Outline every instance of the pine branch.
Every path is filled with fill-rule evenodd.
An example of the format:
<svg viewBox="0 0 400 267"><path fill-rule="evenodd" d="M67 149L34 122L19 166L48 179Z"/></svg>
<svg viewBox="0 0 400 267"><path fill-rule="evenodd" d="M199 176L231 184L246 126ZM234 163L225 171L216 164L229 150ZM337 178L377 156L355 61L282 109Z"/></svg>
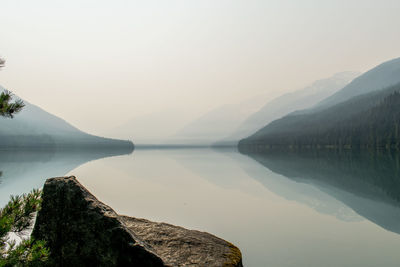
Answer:
<svg viewBox="0 0 400 267"><path fill-rule="evenodd" d="M45 266L49 255L49 251L44 241L31 239L24 240L18 245L13 241L9 242L7 236L9 232L20 233L32 225L32 214L40 209L41 201L41 190L33 190L28 194L24 194L21 196L12 196L8 203L4 208L0 209L0 267L7 266Z"/></svg>
<svg viewBox="0 0 400 267"><path fill-rule="evenodd" d="M9 118L13 118L14 114L20 112L25 105L24 104L22 100L17 100L13 103L9 103L12 99L12 93L9 91L5 90L5 91L0 93L0 116L3 117ZM2 69L3 68L5 64L5 60L2 58L0 58L0 69Z"/></svg>
<svg viewBox="0 0 400 267"><path fill-rule="evenodd" d="M12 103L9 102L12 100L13 95L10 91L6 90L3 92L1 92L0 97L0 116L8 118L13 118L15 114L21 111L25 105L22 100L19 99Z"/></svg>

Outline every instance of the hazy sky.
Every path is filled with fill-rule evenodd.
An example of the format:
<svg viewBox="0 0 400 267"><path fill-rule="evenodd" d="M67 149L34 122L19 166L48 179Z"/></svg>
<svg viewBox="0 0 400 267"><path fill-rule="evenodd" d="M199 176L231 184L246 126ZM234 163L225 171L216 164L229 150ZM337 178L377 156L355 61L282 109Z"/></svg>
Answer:
<svg viewBox="0 0 400 267"><path fill-rule="evenodd" d="M197 116L222 104L238 102L256 95L266 94L272 98L288 91L298 89L317 79L324 78L345 70L365 71L386 60L400 56L400 0L289 0L192 0L94 1L72 0L65 1L47 0L0 0L0 55L6 58L7 66L0 74L0 83L25 99L63 118L82 129L92 133L101 132L118 125L131 118L167 109L185 110L185 116Z"/></svg>

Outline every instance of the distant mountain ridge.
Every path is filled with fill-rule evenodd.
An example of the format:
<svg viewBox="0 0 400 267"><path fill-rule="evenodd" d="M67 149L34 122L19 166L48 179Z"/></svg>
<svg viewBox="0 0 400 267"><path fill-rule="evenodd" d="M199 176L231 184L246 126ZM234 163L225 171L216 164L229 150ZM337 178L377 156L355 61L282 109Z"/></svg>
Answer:
<svg viewBox="0 0 400 267"><path fill-rule="evenodd" d="M328 78L315 81L310 85L302 89L282 95L270 101L259 110L251 115L231 134L216 144L232 143L236 145L239 139L246 137L254 133L273 120L278 119L294 111L312 107L320 101L333 94L347 85L355 78L362 73L351 71L347 71L334 74L334 75Z"/></svg>
<svg viewBox="0 0 400 267"><path fill-rule="evenodd" d="M187 124L176 133L170 137L171 140L175 140L179 143L188 144L197 144L210 145L216 141L225 137L233 131L251 114L260 108L265 101L266 96L262 95L263 96L251 97L251 98L238 103L224 105L211 110Z"/></svg>
<svg viewBox="0 0 400 267"><path fill-rule="evenodd" d="M400 82L400 57L385 62L373 68L362 75L355 79L349 84L341 90L329 97L320 102L316 107L319 108L325 108L339 103L347 100L355 96L382 89L392 86Z"/></svg>
<svg viewBox="0 0 400 267"><path fill-rule="evenodd" d="M294 114L273 122L247 139L242 140L239 145L242 147L248 145L257 147L266 145L271 148L284 146L299 147L324 147L369 148L385 147L390 148L400 148L400 84L381 91L366 94L358 96L317 113L307 114Z"/></svg>
<svg viewBox="0 0 400 267"><path fill-rule="evenodd" d="M396 59L382 64L362 75L340 91L332 96L321 102L314 108L305 111L293 113L272 122L248 138L241 140L239 146L243 149L267 149L273 147L305 147L323 146L340 147L377 147L400 148L399 124L400 120L400 60ZM374 87L365 85L371 80L375 80ZM395 86L384 86L393 83L398 80ZM364 94L359 94L363 92L364 84L366 88ZM335 104L339 99L347 99Z"/></svg>
<svg viewBox="0 0 400 267"><path fill-rule="evenodd" d="M78 129L62 119L47 112L35 105L23 100L25 104L25 108L12 119L0 118L0 147L55 147L74 148L89 147L93 148L100 147L113 147L115 146L122 147L126 146L133 147L133 143L129 141L105 138L88 134ZM0 86L0 91L5 89Z"/></svg>

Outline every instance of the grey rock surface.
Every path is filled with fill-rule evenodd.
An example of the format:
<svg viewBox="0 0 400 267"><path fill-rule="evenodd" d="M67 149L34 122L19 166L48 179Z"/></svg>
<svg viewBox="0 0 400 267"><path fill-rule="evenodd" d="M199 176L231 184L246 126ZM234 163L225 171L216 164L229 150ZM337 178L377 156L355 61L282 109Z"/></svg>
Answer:
<svg viewBox="0 0 400 267"><path fill-rule="evenodd" d="M167 266L200 266L217 267L221 266L238 267L242 266L242 258L240 250L232 244L208 233L192 230L188 230L184 228L164 223L159 223L153 222L143 219L134 218L125 216L120 216L126 226L138 237L151 247L164 261Z"/></svg>
<svg viewBox="0 0 400 267"><path fill-rule="evenodd" d="M95 198L88 190L79 183L75 177L60 177L48 179L43 188L43 203L38 215L32 235L36 238L46 240L51 253L51 265L56 266L175 266L223 266L242 267L242 260L240 250L230 243L210 234L186 229L163 223L156 223L145 220L118 215L115 211Z"/></svg>

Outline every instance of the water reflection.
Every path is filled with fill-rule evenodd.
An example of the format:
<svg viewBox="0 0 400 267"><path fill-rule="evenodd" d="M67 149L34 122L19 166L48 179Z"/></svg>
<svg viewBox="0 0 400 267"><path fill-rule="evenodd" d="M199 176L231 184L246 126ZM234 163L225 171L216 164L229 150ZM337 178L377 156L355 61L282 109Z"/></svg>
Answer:
<svg viewBox="0 0 400 267"><path fill-rule="evenodd" d="M186 149L138 150L132 156L110 157L129 153L129 151L26 151L0 152L0 169L3 173L0 189L0 205L8 200L10 194L26 192L35 187L41 187L47 177L69 174L77 175L82 183L101 200L123 214L176 224L187 228L210 232L232 242L241 248L246 266L312 267L327 266L397 266L400 259L397 249L400 245L400 236L384 229L399 233L399 167L397 154L313 153L271 154L245 156L233 150Z"/></svg>
<svg viewBox="0 0 400 267"><path fill-rule="evenodd" d="M119 213L152 220L166 222L192 229L209 232L230 241L241 248L244 258L245 266L313 267L328 266L370 267L379 266L397 266L400 259L397 249L400 245L400 235L385 230L381 227L357 214L367 214L358 211L354 213L355 206L345 201L345 197L339 197L335 192L350 196L353 201L358 196L336 186L317 186L304 178L288 177L276 170L271 171L251 158L233 151L218 151L206 149L144 149L137 149L132 155L104 159L85 164L75 169L70 173L78 176L83 184L102 201L108 204ZM398 209L396 205L382 201L359 196L360 205L376 205L381 204ZM291 168L282 165L284 170Z"/></svg>
<svg viewBox="0 0 400 267"><path fill-rule="evenodd" d="M25 193L34 188L41 188L46 178L57 176L62 176L66 174L70 171L83 164L90 161L102 158L132 153L132 149L118 149L111 149L99 150L99 149L85 150L0 150L0 170L2 175L0 177L0 206L2 206L8 201L10 194L18 194Z"/></svg>
<svg viewBox="0 0 400 267"><path fill-rule="evenodd" d="M396 233L400 233L400 172L399 153L343 152L321 151L295 152L275 152L259 154L249 154L247 155L272 171L299 183L312 185L340 201L344 203L360 215L388 230ZM264 183L261 181L265 186L269 187L272 183Z"/></svg>

